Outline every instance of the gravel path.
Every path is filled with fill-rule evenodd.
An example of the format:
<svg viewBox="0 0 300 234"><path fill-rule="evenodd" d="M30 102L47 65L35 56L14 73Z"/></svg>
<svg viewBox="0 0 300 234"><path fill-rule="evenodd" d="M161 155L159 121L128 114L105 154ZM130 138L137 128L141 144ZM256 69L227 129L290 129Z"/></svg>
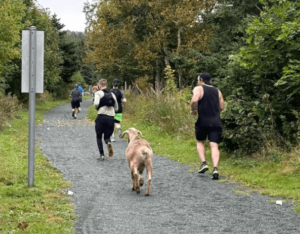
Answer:
<svg viewBox="0 0 300 234"><path fill-rule="evenodd" d="M191 168L177 163L163 157L153 155L153 176L151 186L151 193L149 197L144 196L146 184L142 187L140 196L131 191L131 176L124 153L127 145L127 140L116 138L117 142L113 143L115 154L112 158L108 158L104 161L96 160L99 154L96 143L96 137L94 129L94 123L86 119L86 114L92 99L82 101L82 111L78 115L78 119L74 120L71 116L70 104L58 106L46 114L44 123L36 127L36 140L41 141L39 145L45 156L49 158L54 166L63 173L65 180L73 182L70 190L74 192L72 199L78 217L75 225L76 233L93 233L97 234L102 233L136 233L140 234L147 233L260 233L279 233L300 234L300 214L292 212L290 201L281 206L267 201L276 199L266 196L262 196L255 193L248 195L237 194L231 191L240 185L213 181L210 174L201 175L188 172ZM107 150L105 146L105 152L107 156Z"/></svg>

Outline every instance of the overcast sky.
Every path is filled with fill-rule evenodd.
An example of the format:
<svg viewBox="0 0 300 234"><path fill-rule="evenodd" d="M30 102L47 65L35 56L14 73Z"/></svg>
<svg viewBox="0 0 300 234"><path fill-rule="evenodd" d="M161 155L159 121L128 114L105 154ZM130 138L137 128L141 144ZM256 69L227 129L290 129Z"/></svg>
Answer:
<svg viewBox="0 0 300 234"><path fill-rule="evenodd" d="M87 0L37 0L38 3L45 8L49 8L52 16L55 12L56 14L58 19L60 19L60 23L64 24L66 26L61 30L67 30L84 32L85 26L85 15L83 12L84 1L85 2L89 1Z"/></svg>

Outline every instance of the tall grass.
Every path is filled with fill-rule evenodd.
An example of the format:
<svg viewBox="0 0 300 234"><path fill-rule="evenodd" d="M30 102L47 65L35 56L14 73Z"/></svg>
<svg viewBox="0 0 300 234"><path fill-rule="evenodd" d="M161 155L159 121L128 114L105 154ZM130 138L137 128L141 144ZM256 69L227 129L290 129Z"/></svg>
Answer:
<svg viewBox="0 0 300 234"><path fill-rule="evenodd" d="M140 120L147 124L154 124L158 126L160 130L174 136L179 136L186 137L190 138L194 136L194 124L196 120L196 117L189 115L189 105L186 99L186 93L180 93L176 96L170 94L162 95L154 95L136 96L126 92L126 97L128 101L128 104L124 104L124 112L132 117L132 118Z"/></svg>
<svg viewBox="0 0 300 234"><path fill-rule="evenodd" d="M19 101L16 96L13 96L9 95L5 96L5 95L0 93L0 131L4 129L5 126L9 126L8 120L18 117L17 111L21 109L22 109L22 104L19 103Z"/></svg>

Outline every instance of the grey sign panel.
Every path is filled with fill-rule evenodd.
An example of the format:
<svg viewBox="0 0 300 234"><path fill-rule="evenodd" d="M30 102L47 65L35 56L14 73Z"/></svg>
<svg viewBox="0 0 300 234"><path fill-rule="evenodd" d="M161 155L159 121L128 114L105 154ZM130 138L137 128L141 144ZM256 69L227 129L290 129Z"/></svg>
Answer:
<svg viewBox="0 0 300 234"><path fill-rule="evenodd" d="M43 93L44 91L44 31L37 31L36 34L36 93ZM30 31L28 30L22 30L22 83L21 92L24 93L29 93L29 84L30 84L29 80L30 58Z"/></svg>

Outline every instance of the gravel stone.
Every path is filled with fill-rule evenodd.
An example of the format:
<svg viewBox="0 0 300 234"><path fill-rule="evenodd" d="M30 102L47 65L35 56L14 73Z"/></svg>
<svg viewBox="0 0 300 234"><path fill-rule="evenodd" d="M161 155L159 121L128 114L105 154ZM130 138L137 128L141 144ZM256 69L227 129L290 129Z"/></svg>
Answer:
<svg viewBox="0 0 300 234"><path fill-rule="evenodd" d="M36 128L36 138L42 151L55 167L63 173L65 180L72 182L72 187L67 190L74 192L71 198L78 216L75 225L76 233L80 234L117 233L137 233L142 234L153 233L251 233L272 234L277 233L300 234L300 215L292 210L292 201L288 201L281 206L268 201L277 199L268 196L264 196L254 193L247 195L231 192L241 185L226 182L220 183L212 180L210 172L200 176L197 172L187 172L193 168L179 164L164 157L153 155L153 172L150 195L149 197L144 196L146 185L146 179L139 195L131 190L132 185L130 172L125 156L127 141L117 137L113 144L115 155L109 159L106 146L104 147L106 156L104 161L98 160L99 154L96 142L94 123L86 118L87 111L92 99L83 100L81 107L81 112L77 115L77 119L73 119L70 103L56 107L44 115L44 122ZM144 179L146 175L144 170Z"/></svg>

